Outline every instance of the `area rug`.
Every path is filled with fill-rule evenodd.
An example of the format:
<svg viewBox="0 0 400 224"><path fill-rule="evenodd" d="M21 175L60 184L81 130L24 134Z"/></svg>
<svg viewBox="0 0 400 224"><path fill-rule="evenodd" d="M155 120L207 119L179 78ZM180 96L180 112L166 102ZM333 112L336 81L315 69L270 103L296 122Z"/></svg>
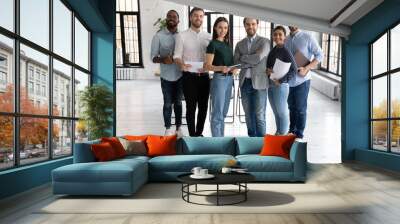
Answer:
<svg viewBox="0 0 400 224"><path fill-rule="evenodd" d="M360 209L359 205L347 202L335 194L316 184L285 184L279 183L267 184L263 183L257 184L248 184L249 189L247 201L236 205L216 206L208 206L192 204L183 201L181 196L181 185L176 183L152 183L144 185L135 195L129 197L77 197L68 196L56 197L55 200L45 205L34 213L69 214L94 214L159 213L270 213L360 213ZM194 196L189 199L198 203L212 204L216 202L215 196L199 197L201 196ZM201 185L197 190L208 190L215 189L215 186L205 185ZM230 197L224 197L222 203L228 203L241 198ZM230 189L234 186L223 188Z"/></svg>

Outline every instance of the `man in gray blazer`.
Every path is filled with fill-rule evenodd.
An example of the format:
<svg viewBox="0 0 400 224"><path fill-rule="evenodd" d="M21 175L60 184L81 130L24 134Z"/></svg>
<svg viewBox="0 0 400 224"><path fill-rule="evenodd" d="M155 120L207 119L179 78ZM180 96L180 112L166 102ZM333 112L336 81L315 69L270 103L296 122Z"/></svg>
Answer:
<svg viewBox="0 0 400 224"><path fill-rule="evenodd" d="M244 18L243 22L247 33L247 37L237 43L235 50L234 57L235 64L241 64L241 69L239 77L239 83L243 108L245 112L246 123L248 131L248 135L251 137L257 136L261 137L265 135L266 131L266 112L267 98L268 78L266 74L266 59L270 49L270 40L266 38L256 35L259 21L257 19L249 18Z"/></svg>

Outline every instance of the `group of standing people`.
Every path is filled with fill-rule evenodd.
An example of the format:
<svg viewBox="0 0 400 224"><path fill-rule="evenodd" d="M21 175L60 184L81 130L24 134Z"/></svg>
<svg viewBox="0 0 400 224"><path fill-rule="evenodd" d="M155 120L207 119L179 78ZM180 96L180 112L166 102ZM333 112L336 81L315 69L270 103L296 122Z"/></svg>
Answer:
<svg viewBox="0 0 400 224"><path fill-rule="evenodd" d="M213 138L224 136L224 121L228 112L232 91L234 84L233 75L239 74L239 84L247 128L249 136L264 136L266 132L266 109L268 98L274 114L276 125L276 135L292 134L302 139L306 121L307 101L310 85L310 69L315 68L323 57L322 51L315 39L307 33L301 31L296 27L289 27L290 33L287 37L285 27L278 26L273 29L273 37L274 47L270 49L271 43L268 38L257 35L258 19L244 18L243 23L248 36L237 43L234 52L231 47L230 38L229 21L224 17L217 18L213 26L213 31L212 35L202 30L204 10L200 8L193 8L190 13L190 28L178 34L179 14L174 10L168 11L166 19L166 27L155 34L152 41L151 58L154 63L160 63L161 86L164 99L163 111L164 123L166 128L165 135L176 134L182 137L182 97L186 102L186 117L188 129L190 136L202 136L208 108L209 97L211 101L211 130ZM290 63L290 67L287 73L278 79L272 79L273 68L277 59L283 62ZM172 109L174 110L176 123L176 130L172 129L171 121ZM195 65L201 62L203 66L194 70ZM209 75L211 70L214 73L211 80Z"/></svg>

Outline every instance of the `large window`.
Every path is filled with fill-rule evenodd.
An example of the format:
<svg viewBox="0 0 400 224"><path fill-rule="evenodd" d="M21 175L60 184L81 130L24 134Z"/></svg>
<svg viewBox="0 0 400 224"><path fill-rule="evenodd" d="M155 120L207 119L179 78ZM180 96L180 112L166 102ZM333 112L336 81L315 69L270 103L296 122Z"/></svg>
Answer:
<svg viewBox="0 0 400 224"><path fill-rule="evenodd" d="M84 24L63 0L1 0L0 7L0 162L0 170L6 169L72 155L75 131L79 118L79 107L75 106L79 101L79 92L90 83L90 32ZM80 125L79 140L87 140L86 126ZM15 20L20 22L14 25ZM18 14L21 18L15 18Z"/></svg>
<svg viewBox="0 0 400 224"><path fill-rule="evenodd" d="M370 45L371 57L371 143L371 149L396 153L400 153L400 92L398 88L400 84L400 44L400 25L398 25L388 30Z"/></svg>
<svg viewBox="0 0 400 224"><path fill-rule="evenodd" d="M131 66L142 67L143 65L142 59L140 31L140 19L139 0L117 0L116 13L116 64L120 66Z"/></svg>
<svg viewBox="0 0 400 224"><path fill-rule="evenodd" d="M341 52L341 40L339 36L323 33L322 34L321 44L324 54L324 58L322 62L321 63L321 69L331 73L340 77L342 73L342 69L341 65L342 61Z"/></svg>

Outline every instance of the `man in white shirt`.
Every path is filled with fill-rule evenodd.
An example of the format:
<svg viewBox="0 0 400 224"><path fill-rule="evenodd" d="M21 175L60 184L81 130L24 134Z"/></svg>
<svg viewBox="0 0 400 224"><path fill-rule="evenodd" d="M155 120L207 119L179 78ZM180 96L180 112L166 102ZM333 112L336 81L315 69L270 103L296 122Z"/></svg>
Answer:
<svg viewBox="0 0 400 224"><path fill-rule="evenodd" d="M211 39L211 35L209 33L202 31L202 26L204 14L204 10L200 8L193 8L190 13L190 19L191 25L189 29L177 34L175 40L174 61L179 66L183 73L183 91L186 103L186 116L189 133L190 136L203 136L202 134L207 114L210 85L210 79L208 73L205 73L203 69L199 69L195 70L192 68L194 64L199 64L204 62L207 47ZM195 117L197 107L198 107L197 124Z"/></svg>

